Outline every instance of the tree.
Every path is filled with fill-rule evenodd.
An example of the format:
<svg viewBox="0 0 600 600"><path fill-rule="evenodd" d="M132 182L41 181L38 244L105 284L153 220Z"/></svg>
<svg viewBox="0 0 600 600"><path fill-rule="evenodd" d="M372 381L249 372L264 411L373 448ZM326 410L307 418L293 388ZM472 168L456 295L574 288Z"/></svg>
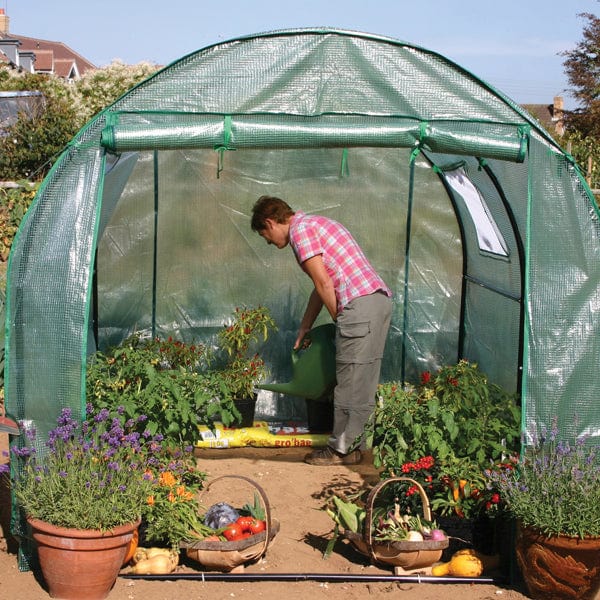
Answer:
<svg viewBox="0 0 600 600"><path fill-rule="evenodd" d="M87 71L81 79L76 82L75 87L79 115L84 123L117 99L131 88L154 73L158 67L148 62L141 62L136 65L127 65L116 59L109 65L101 69Z"/></svg>
<svg viewBox="0 0 600 600"><path fill-rule="evenodd" d="M45 99L44 111L34 115L20 114L15 124L0 132L0 180L42 179L71 139L84 124L132 87L156 71L158 67L145 62L134 65L127 65L115 60L110 66L88 72L78 81L73 84L55 76L17 72L7 67L0 67L0 91L41 91Z"/></svg>
<svg viewBox="0 0 600 600"><path fill-rule="evenodd" d="M590 136L600 140L600 18L590 13L582 13L578 16L586 20L587 24L583 28L583 39L571 50L559 53L567 58L563 64L571 87L571 91L579 104L579 108L565 112L565 124L567 128L577 130L584 138Z"/></svg>
<svg viewBox="0 0 600 600"><path fill-rule="evenodd" d="M73 105L73 100L67 83L58 78L45 75L26 73L16 73L7 68L1 68L0 73L0 89L7 91L41 91L44 96L44 107L42 111L31 114L20 113L15 123L1 132L0 139L0 180L13 180L42 178L48 171L53 161L78 129L77 115Z"/></svg>

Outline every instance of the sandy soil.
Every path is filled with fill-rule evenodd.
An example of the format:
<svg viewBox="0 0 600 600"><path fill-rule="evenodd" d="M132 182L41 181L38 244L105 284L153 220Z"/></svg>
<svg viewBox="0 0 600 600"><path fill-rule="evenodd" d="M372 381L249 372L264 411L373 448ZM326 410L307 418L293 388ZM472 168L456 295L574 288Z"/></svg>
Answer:
<svg viewBox="0 0 600 600"><path fill-rule="evenodd" d="M347 492L374 485L378 480L378 475L369 459L362 465L347 467L313 467L302 462L306 448L242 448L238 449L198 449L198 464L211 481L222 475L243 475L255 481L265 492L274 518L280 523L280 529L263 558L243 569L243 575L256 575L256 579L247 581L233 580L232 575L211 573L217 580L201 581L202 567L197 563L186 559L176 573L197 578L157 581L119 577L109 596L109 600L183 600L202 597L217 600L252 596L258 598L352 600L366 597L391 598L400 591L406 600L430 600L449 596L466 600L479 600L497 598L516 600L527 598L519 585L505 583L500 576L487 578L485 583L420 582L413 576L394 581L393 567L374 566L345 541L339 541L330 557L324 561L322 553L332 533L332 521L322 509L325 499L335 492ZM0 539L0 598L10 600L35 600L49 597L39 573L20 572L18 568L15 542L7 535ZM215 493L215 501L226 500L236 505L236 494L250 500L256 488L242 480L228 478L213 482L202 502L207 507L212 501L211 495ZM9 514L6 493L0 497L0 524L6 534ZM370 576L370 580L352 580L358 576ZM268 576L278 580L259 580ZM331 576L331 581L324 580L325 575Z"/></svg>

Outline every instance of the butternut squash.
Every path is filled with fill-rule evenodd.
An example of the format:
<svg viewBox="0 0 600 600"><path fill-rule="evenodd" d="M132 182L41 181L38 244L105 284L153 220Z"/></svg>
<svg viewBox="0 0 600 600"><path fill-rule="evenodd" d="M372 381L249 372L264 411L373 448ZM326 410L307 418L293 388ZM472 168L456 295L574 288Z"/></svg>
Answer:
<svg viewBox="0 0 600 600"><path fill-rule="evenodd" d="M487 555L477 551L471 548L466 548L456 552L453 556L460 555L471 555L475 556L481 560L483 567L484 572L492 570L499 566L499 558L500 558L498 554L491 555Z"/></svg>
<svg viewBox="0 0 600 600"><path fill-rule="evenodd" d="M483 571L483 563L477 556L470 554L457 554L455 553L449 562L439 564L432 567L432 575L437 576L473 577L477 577L481 575Z"/></svg>
<svg viewBox="0 0 600 600"><path fill-rule="evenodd" d="M164 555L168 557L177 564L179 559L178 553L171 548L149 547L151 548L138 547L134 553L132 560L132 564L136 565L139 561L152 558L156 556Z"/></svg>
<svg viewBox="0 0 600 600"><path fill-rule="evenodd" d="M140 575L150 575L169 574L174 570L176 565L168 555L162 554L157 554L151 558L141 559L131 568L130 573Z"/></svg>

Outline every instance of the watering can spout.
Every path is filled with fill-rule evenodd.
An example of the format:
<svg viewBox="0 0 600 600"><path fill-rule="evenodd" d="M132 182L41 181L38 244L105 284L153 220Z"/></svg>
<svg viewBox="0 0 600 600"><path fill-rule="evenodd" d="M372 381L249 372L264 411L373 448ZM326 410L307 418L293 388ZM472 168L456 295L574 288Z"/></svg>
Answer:
<svg viewBox="0 0 600 600"><path fill-rule="evenodd" d="M336 384L335 361L335 325L331 323L315 327L307 333L300 348L292 352L292 380L286 383L260 384L258 388L279 393L311 399L318 399L324 397Z"/></svg>

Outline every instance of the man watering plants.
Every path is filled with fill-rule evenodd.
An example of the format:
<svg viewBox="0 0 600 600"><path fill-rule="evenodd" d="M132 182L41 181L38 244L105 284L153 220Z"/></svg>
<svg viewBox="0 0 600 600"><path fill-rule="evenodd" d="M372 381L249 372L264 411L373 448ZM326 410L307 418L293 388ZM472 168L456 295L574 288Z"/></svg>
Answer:
<svg viewBox="0 0 600 600"><path fill-rule="evenodd" d="M336 386L334 392L334 425L327 447L316 449L304 458L311 465L359 464L362 459L361 449L349 450L362 431L374 408L383 352L392 310L391 291L375 271L350 233L342 224L328 218L292 210L286 202L277 197L261 196L252 209L251 227L269 243L281 249L290 244L300 266L312 280L314 286L293 348L298 349L324 305L336 324Z"/></svg>

